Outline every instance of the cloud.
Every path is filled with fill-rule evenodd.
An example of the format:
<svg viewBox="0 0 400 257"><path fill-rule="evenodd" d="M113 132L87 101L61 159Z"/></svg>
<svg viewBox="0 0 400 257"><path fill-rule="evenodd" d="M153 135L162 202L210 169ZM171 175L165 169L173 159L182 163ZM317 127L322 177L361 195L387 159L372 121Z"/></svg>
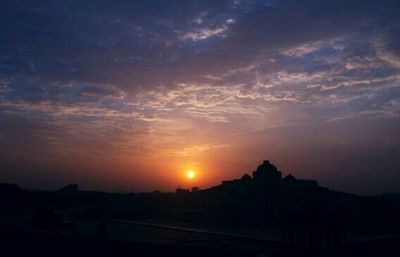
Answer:
<svg viewBox="0 0 400 257"><path fill-rule="evenodd" d="M229 145L228 144L224 145L209 145L205 144L207 145L198 145L187 147L177 152L179 155L188 156L204 155L205 152L208 152L212 150L217 149L229 147Z"/></svg>
<svg viewBox="0 0 400 257"><path fill-rule="evenodd" d="M188 32L179 37L182 40L186 40L199 41L208 39L208 38L217 36L222 37L226 36L225 34L228 30L230 25L235 23L235 21L231 18L230 18L225 21L225 23L219 26L215 26L210 28L205 28L199 29L194 32Z"/></svg>
<svg viewBox="0 0 400 257"><path fill-rule="evenodd" d="M176 155L194 158L213 150L228 151L245 147L252 142L259 153L274 152L260 149L268 142L273 142L277 149L289 148L284 136L280 137L284 143L275 142L272 137L255 135L256 131L263 131L267 134L277 128L294 133L307 123L314 128L328 124L369 120L373 123L384 120L383 131L391 127L389 120L398 119L399 80L400 58L398 44L400 40L398 12L400 7L398 1L290 1L121 1L115 4L108 1L61 1L30 3L23 1L7 1L0 11L0 119L11 125L1 127L0 140L20 146L23 137L49 152L64 156L72 155L111 156L167 156ZM22 148L13 147L14 153L23 154ZM337 134L345 134L346 130L339 128ZM306 133L305 138L311 139L313 135ZM345 127L350 131L355 124ZM2 155L8 151L2 146Z"/></svg>

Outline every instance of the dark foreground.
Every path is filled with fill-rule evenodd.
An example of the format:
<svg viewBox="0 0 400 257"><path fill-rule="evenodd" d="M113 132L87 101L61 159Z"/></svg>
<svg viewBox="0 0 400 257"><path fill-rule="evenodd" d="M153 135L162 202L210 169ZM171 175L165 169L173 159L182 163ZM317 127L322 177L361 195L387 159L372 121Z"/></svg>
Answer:
<svg viewBox="0 0 400 257"><path fill-rule="evenodd" d="M67 235L37 234L32 235L9 235L1 237L2 252L2 256L205 256L209 257L214 256L367 256L399 256L400 250L400 237L393 238L355 245L345 247L340 249L322 250L291 249L291 248L274 249L270 251L250 250L241 250L209 246L199 246L176 244L170 244L146 242L128 242L113 240L94 238L84 238Z"/></svg>
<svg viewBox="0 0 400 257"><path fill-rule="evenodd" d="M214 187L202 190L195 188L193 190L179 189L174 193L133 193L125 194L79 191L77 185L70 185L53 192L24 190L13 184L0 184L0 236L1 256L199 256L362 256L396 256L400 256L400 194L387 194L379 196L358 196L335 191L322 187L314 180L297 179L290 175L282 177L282 173L268 161L264 161L253 173L252 177L246 174L242 178L224 182Z"/></svg>

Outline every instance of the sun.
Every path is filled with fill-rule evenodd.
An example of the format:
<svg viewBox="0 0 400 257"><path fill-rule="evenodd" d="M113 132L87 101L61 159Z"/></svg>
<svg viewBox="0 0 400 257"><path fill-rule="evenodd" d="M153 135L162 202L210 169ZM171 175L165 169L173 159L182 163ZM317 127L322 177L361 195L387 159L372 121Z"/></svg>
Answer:
<svg viewBox="0 0 400 257"><path fill-rule="evenodd" d="M196 175L195 171L191 170L188 170L186 173L186 177L189 179L194 179Z"/></svg>

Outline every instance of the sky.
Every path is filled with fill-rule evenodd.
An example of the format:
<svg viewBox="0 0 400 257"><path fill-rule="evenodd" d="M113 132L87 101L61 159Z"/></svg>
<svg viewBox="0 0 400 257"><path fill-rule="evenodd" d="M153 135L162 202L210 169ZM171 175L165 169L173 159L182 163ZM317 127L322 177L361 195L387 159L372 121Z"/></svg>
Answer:
<svg viewBox="0 0 400 257"><path fill-rule="evenodd" d="M400 181L400 1L335 0L277 0L261 1L221 0L217 1L161 0L126 1L84 0L22 1L2 1L0 11L0 181L16 183L25 188L55 189L74 182L86 190L127 191L172 191L176 188L197 186L204 188L251 173L265 158L276 165L284 175L292 174L298 178L315 179L324 187L359 194L374 194L399 191ZM187 170L196 170L196 178L191 180L184 178Z"/></svg>

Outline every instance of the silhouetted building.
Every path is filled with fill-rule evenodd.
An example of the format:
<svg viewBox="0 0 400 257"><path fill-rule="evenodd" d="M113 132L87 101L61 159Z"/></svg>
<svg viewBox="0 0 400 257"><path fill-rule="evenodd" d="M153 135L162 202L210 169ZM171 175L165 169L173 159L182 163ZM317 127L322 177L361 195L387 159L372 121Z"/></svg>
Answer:
<svg viewBox="0 0 400 257"><path fill-rule="evenodd" d="M287 184L294 183L295 183L296 179L293 175L290 174L288 175L282 179L282 182L289 183Z"/></svg>
<svg viewBox="0 0 400 257"><path fill-rule="evenodd" d="M283 186L301 188L314 188L319 186L316 180L312 180L296 179L293 175L289 174L289 175L283 178L282 181L281 185Z"/></svg>
<svg viewBox="0 0 400 257"><path fill-rule="evenodd" d="M281 179L282 176L280 171L278 171L276 167L267 160L264 160L262 164L253 172L253 177L255 182L259 184L268 185L277 185L280 183Z"/></svg>
<svg viewBox="0 0 400 257"><path fill-rule="evenodd" d="M188 189L177 188L176 190L176 194L185 194L190 192L190 190Z"/></svg>
<svg viewBox="0 0 400 257"><path fill-rule="evenodd" d="M16 194L21 192L21 190L18 186L14 184L4 183L0 183L0 194L8 194L8 195L12 194Z"/></svg>
<svg viewBox="0 0 400 257"><path fill-rule="evenodd" d="M243 182L248 183L246 182L251 182L252 180L251 176L247 174L246 174L242 176L240 180Z"/></svg>
<svg viewBox="0 0 400 257"><path fill-rule="evenodd" d="M192 187L192 192L198 192L200 190L199 187Z"/></svg>

